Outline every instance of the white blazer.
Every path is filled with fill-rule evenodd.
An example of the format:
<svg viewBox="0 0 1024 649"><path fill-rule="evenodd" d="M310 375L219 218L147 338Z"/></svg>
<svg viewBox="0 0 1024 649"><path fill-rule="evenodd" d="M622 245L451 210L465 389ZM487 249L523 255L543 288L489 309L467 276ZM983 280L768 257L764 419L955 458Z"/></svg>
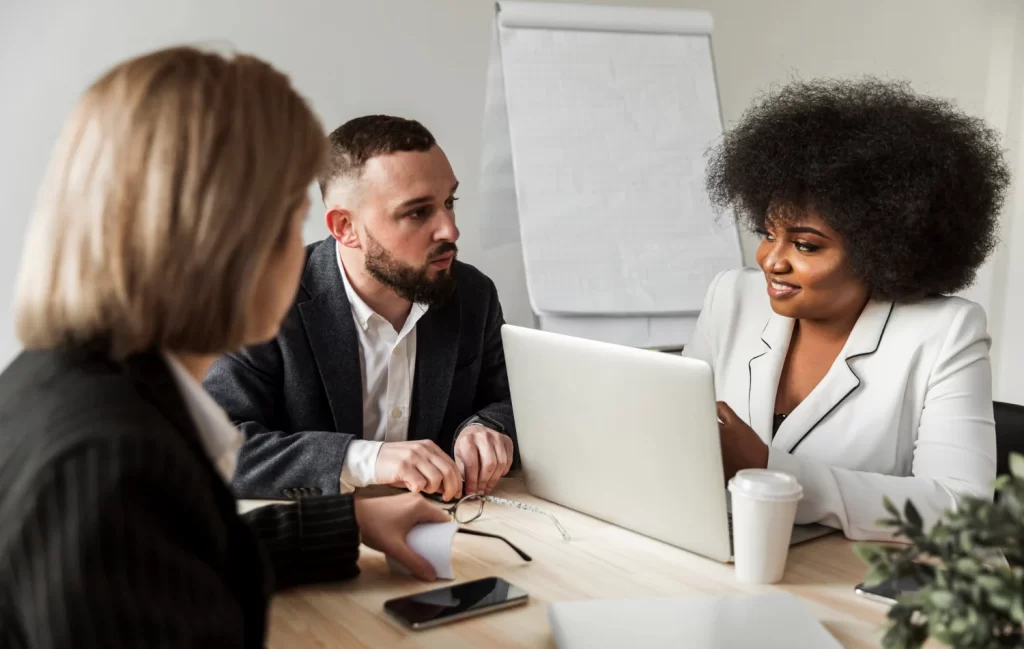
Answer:
<svg viewBox="0 0 1024 649"><path fill-rule="evenodd" d="M944 510L955 507L958 494L991 498L997 468L988 337L984 310L975 303L955 297L931 298L911 304L871 301L860 316L845 345L823 379L772 435L775 398L795 321L772 312L762 271L753 269L729 270L717 276L709 289L695 331L683 355L707 361L713 368L717 399L725 402L770 446L768 467L795 475L805 490L797 514L797 523L818 522L842 529L851 540L892 539L892 530L876 526L876 520L889 517L881 504L885 494L899 507L909 498L930 526Z"/></svg>

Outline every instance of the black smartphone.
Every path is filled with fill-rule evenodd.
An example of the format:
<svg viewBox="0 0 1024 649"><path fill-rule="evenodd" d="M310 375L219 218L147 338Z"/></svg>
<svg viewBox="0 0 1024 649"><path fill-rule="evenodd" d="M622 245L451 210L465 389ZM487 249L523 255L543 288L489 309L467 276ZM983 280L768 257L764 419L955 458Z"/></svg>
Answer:
<svg viewBox="0 0 1024 649"><path fill-rule="evenodd" d="M385 601L384 610L407 627L417 630L429 628L462 619L525 604L529 598L526 592L500 578L491 577Z"/></svg>
<svg viewBox="0 0 1024 649"><path fill-rule="evenodd" d="M880 603L891 605L896 603L896 598L900 595L915 592L921 587L921 583L914 577L905 577L895 581L884 582L875 586L867 587L862 583L855 586L855 593L864 597ZM926 572L932 574L935 570L926 564L919 564Z"/></svg>

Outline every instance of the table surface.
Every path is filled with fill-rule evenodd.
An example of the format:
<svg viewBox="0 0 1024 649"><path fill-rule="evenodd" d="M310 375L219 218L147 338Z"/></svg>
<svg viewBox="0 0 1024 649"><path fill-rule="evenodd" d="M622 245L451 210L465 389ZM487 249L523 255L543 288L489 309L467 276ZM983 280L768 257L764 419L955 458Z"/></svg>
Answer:
<svg viewBox="0 0 1024 649"><path fill-rule="evenodd" d="M407 631L384 614L382 605L386 600L446 585L446 580L429 585L391 572L383 555L363 546L360 561L361 575L353 581L293 589L277 595L272 602L268 643L270 649L387 647L456 649L466 647L511 648L554 647L546 612L547 602L642 597L756 594L785 591L799 597L839 642L846 648L878 648L885 621L886 607L855 595L854 586L862 580L866 569L853 552L853 545L838 533L791 547L783 582L770 586L740 584L735 580L732 565L719 563L528 495L521 479L505 479L494 494L527 502L554 514L573 538L565 542L551 521L544 515L488 503L482 517L467 527L503 535L533 557L533 563L524 562L500 540L456 534L453 544L453 565L457 583L496 575L528 591L531 600L527 605L423 631ZM241 501L243 511L264 501Z"/></svg>

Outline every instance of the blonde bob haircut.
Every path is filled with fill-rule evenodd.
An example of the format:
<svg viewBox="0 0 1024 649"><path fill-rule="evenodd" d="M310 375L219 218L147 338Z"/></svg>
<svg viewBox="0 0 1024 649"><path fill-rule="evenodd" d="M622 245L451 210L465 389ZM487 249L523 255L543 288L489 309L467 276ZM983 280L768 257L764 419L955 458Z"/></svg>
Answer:
<svg viewBox="0 0 1024 649"><path fill-rule="evenodd" d="M47 348L104 341L116 359L150 349L199 354L221 353L244 345L248 320L266 264L278 250L323 161L326 147L323 128L305 101L293 90L287 77L259 59L243 55L225 56L182 46L150 53L120 64L101 77L83 94L64 126L45 177L27 238L17 282L15 304L17 333L26 348Z"/></svg>

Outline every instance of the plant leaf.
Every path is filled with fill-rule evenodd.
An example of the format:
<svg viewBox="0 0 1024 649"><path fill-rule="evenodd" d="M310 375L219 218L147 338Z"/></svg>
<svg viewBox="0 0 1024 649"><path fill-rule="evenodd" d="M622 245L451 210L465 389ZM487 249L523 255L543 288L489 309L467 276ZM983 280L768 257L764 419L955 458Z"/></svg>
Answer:
<svg viewBox="0 0 1024 649"><path fill-rule="evenodd" d="M899 604L911 610L911 614L915 610L919 609L925 605L925 599L920 591L912 591L904 594L897 595L896 599Z"/></svg>
<svg viewBox="0 0 1024 649"><path fill-rule="evenodd" d="M968 529L965 529L960 532L958 540L962 550L969 552L973 550L974 546L973 535L972 531Z"/></svg>
<svg viewBox="0 0 1024 649"><path fill-rule="evenodd" d="M871 566L882 551L881 547L875 544L859 544L854 545L853 549L854 553L860 558L862 562Z"/></svg>
<svg viewBox="0 0 1024 649"><path fill-rule="evenodd" d="M952 592L937 590L930 593L929 598L933 606L939 609L948 609L956 602L956 597Z"/></svg>
<svg viewBox="0 0 1024 649"><path fill-rule="evenodd" d="M957 559L954 565L957 571L966 575L971 576L977 575L980 571L980 565L978 561L971 557L962 557Z"/></svg>
<svg viewBox="0 0 1024 649"><path fill-rule="evenodd" d="M890 576L886 570L877 566L871 568L864 578L864 586L871 587L877 586L889 580Z"/></svg>
<svg viewBox="0 0 1024 649"><path fill-rule="evenodd" d="M923 521L916 507L913 505L912 501L908 499L905 504L904 509L904 515L908 523L917 530L921 530L923 527ZM1024 462L1024 457L1022 457L1022 462Z"/></svg>
<svg viewBox="0 0 1024 649"><path fill-rule="evenodd" d="M926 580L916 594L901 596L887 614L889 625L881 643L887 649L919 649L929 637L947 646L967 649L1001 649L1012 646L1024 649L1024 553L1024 454L1014 454L1011 459L1011 473L996 480L999 497L994 502L973 498L962 498L955 511L947 512L927 531L920 510L909 500L900 503L902 514L887 497L882 500L889 517L881 519L878 525L891 525L910 545L899 548L858 545L855 552L868 567L865 583L878 584L903 576L923 576L914 561L924 559L935 562L936 574Z"/></svg>
<svg viewBox="0 0 1024 649"><path fill-rule="evenodd" d="M1015 596L1009 612L1012 620L1018 624L1024 624L1024 595L1019 594Z"/></svg>
<svg viewBox="0 0 1024 649"><path fill-rule="evenodd" d="M1010 596L1003 593L993 593L988 596L988 603L993 608L1004 613L1009 611L1013 605L1013 600Z"/></svg>
<svg viewBox="0 0 1024 649"><path fill-rule="evenodd" d="M891 514L894 519L900 519L900 514L898 510L892 502L887 496L883 496L883 505L887 512Z"/></svg>
<svg viewBox="0 0 1024 649"><path fill-rule="evenodd" d="M995 575L989 574L980 574L975 579L975 583L983 589L990 592L996 592L1003 589L1004 585L1003 581Z"/></svg>
<svg viewBox="0 0 1024 649"><path fill-rule="evenodd" d="M898 624L891 624L882 638L882 646L886 649L917 649L909 642L909 634L904 627Z"/></svg>
<svg viewBox="0 0 1024 649"><path fill-rule="evenodd" d="M952 538L952 532L946 527L941 525L937 525L932 529L931 536L932 541L939 545L947 544Z"/></svg>
<svg viewBox="0 0 1024 649"><path fill-rule="evenodd" d="M1024 480L1024 455L1017 453L1011 453L1009 460L1010 473L1018 480Z"/></svg>

